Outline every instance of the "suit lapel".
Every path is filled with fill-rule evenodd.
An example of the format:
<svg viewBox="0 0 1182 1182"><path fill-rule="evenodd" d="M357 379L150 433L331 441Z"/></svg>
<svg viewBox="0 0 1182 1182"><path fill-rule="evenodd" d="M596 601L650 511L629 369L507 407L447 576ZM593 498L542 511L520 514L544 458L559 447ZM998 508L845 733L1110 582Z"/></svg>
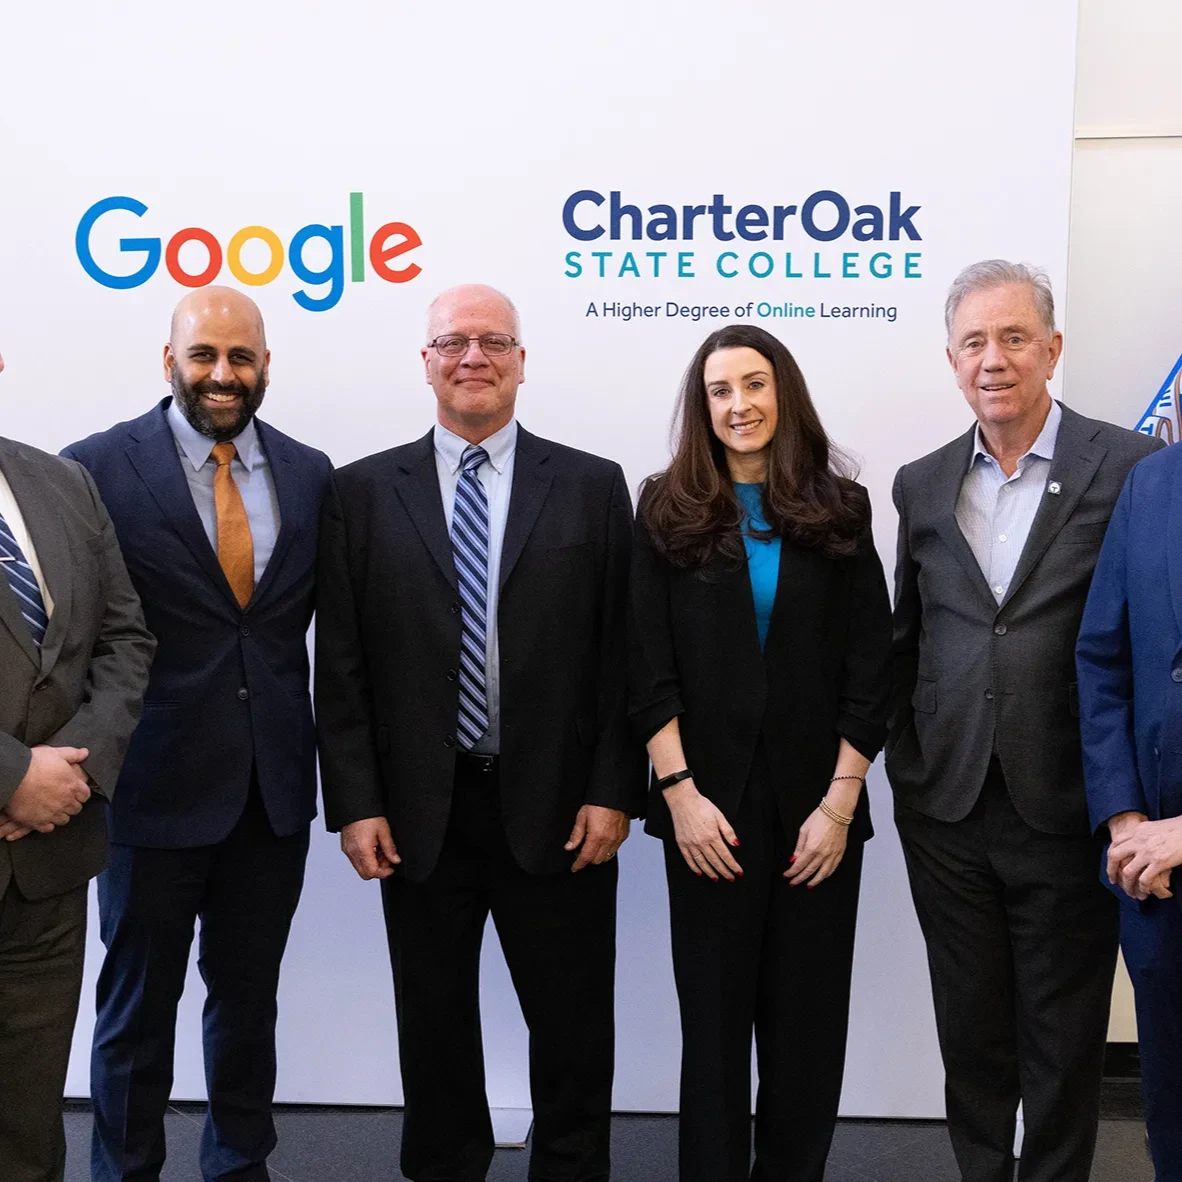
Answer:
<svg viewBox="0 0 1182 1182"><path fill-rule="evenodd" d="M274 548L261 578L254 591L251 603L258 603L273 585L294 537L299 533L306 518L301 488L290 450L285 441L263 423L255 419L259 443L265 453L279 508L280 525Z"/></svg>
<svg viewBox="0 0 1182 1182"><path fill-rule="evenodd" d="M43 650L39 653L26 622L21 613L17 597L11 592L6 575L0 577L0 621L11 633L18 645L36 668L42 668ZM39 562L42 558L39 536L33 536L33 525L25 511L37 498L30 495L27 487L32 478L27 467L21 462L16 452L0 440L0 468L9 484L25 519L25 524L37 548ZM55 613L50 622L51 628L56 617L56 590L43 566L47 583L55 597Z"/></svg>
<svg viewBox="0 0 1182 1182"><path fill-rule="evenodd" d="M522 552L539 515L555 473L549 466L549 447L542 441L519 426L514 459L514 470L508 514L503 542L499 584L503 589Z"/></svg>
<svg viewBox="0 0 1182 1182"><path fill-rule="evenodd" d="M1094 477L1106 453L1106 449L1092 442L1097 430L1075 413L1064 408L1048 477L1048 485L1057 484L1062 491L1057 494L1045 492L1028 535L1002 606L1010 601L1031 573L1051 543L1069 519Z"/></svg>
<svg viewBox="0 0 1182 1182"><path fill-rule="evenodd" d="M438 566L453 588L458 588L451 543L447 532L434 449L434 428L414 446L409 458L401 465L402 478L396 482L395 488L424 544Z"/></svg>
<svg viewBox="0 0 1182 1182"><path fill-rule="evenodd" d="M165 415L167 399L151 416L149 429L129 446L127 454L136 471L174 530L182 539L203 571L231 602L236 610L241 609L226 579L200 519L182 465L175 440Z"/></svg>
<svg viewBox="0 0 1182 1182"><path fill-rule="evenodd" d="M988 604L991 614L996 613L998 605L977 560L956 519L956 509L961 489L973 453L976 427L969 430L958 442L958 446L949 448L932 482L931 492L937 513L936 529L963 568L970 581Z"/></svg>

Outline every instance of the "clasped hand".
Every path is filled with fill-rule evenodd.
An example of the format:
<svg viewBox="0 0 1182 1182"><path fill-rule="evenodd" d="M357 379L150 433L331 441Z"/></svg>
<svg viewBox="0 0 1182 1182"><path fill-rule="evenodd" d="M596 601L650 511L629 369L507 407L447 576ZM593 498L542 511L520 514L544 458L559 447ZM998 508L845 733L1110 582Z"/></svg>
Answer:
<svg viewBox="0 0 1182 1182"><path fill-rule="evenodd" d="M1125 813L1111 819L1108 823L1112 840L1108 850L1107 869L1109 881L1120 886L1132 899L1145 900L1151 895L1163 899L1172 898L1172 892L1169 887L1170 872L1182 863L1182 818L1176 817L1153 821L1138 813Z"/></svg>
<svg viewBox="0 0 1182 1182"><path fill-rule="evenodd" d="M87 749L41 745L32 748L30 764L23 779L0 814L0 838L12 842L20 839L35 830L42 833L50 833L79 813L91 795L86 773L80 765L90 755Z"/></svg>

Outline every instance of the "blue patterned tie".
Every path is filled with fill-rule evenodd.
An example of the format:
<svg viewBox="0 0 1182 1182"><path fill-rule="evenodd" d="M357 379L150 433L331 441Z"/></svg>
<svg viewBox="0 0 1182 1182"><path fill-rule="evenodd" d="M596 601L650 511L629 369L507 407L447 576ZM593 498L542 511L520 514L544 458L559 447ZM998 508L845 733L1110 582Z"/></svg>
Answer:
<svg viewBox="0 0 1182 1182"><path fill-rule="evenodd" d="M489 457L482 447L469 445L462 455L452 523L452 542L462 609L462 629L459 680L459 708L457 731L462 748L471 750L488 728L485 661L488 566L488 508L486 491L476 472Z"/></svg>
<svg viewBox="0 0 1182 1182"><path fill-rule="evenodd" d="M5 519L0 514L0 565L4 570L10 587L15 595L23 617L30 631L35 645L39 650L43 643L49 620L40 588L32 568L27 561Z"/></svg>

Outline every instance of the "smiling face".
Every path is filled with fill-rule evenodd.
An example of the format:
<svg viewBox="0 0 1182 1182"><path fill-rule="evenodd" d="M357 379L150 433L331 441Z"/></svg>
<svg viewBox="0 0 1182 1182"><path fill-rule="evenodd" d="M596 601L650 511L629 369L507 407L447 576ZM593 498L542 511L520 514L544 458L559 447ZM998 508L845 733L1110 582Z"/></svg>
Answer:
<svg viewBox="0 0 1182 1182"><path fill-rule="evenodd" d="M506 355L487 356L477 339L470 339L460 356L444 356L430 344L422 349L427 381L436 393L439 423L472 443L484 440L507 424L514 414L516 392L524 377L525 349L515 344ZM467 285L444 292L431 306L428 324L428 341L455 335L474 338L491 334L519 338L517 318L511 302L494 289L478 285Z"/></svg>
<svg viewBox="0 0 1182 1182"><path fill-rule="evenodd" d="M982 425L997 427L1035 422L1049 410L1047 383L1053 375L1062 349L1062 334L1050 331L1041 318L1031 285L1016 282L969 293L961 302L954 317L947 354L962 393Z"/></svg>
<svg viewBox="0 0 1182 1182"><path fill-rule="evenodd" d="M716 350L706 358L703 377L708 410L713 431L726 449L728 465L734 479L761 480L758 469L766 466L766 452L775 433L778 415L777 394L772 363L757 350L746 346Z"/></svg>
<svg viewBox="0 0 1182 1182"><path fill-rule="evenodd" d="M262 319L254 302L230 288L203 288L182 300L174 314L171 338L164 351L164 370L180 409L195 429L216 441L232 440L245 428L262 403L267 386L270 355L266 348Z"/></svg>

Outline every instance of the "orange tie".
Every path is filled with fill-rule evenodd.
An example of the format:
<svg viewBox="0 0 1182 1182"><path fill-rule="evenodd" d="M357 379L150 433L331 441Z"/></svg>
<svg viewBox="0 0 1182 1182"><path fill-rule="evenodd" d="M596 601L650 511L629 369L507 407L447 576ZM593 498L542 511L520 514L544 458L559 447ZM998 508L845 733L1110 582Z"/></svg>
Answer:
<svg viewBox="0 0 1182 1182"><path fill-rule="evenodd" d="M212 454L217 466L214 479L214 493L217 522L218 556L221 567L240 606L245 608L254 590L254 554L249 522L241 495L231 471L231 463L238 453L233 442L219 442L213 447Z"/></svg>

